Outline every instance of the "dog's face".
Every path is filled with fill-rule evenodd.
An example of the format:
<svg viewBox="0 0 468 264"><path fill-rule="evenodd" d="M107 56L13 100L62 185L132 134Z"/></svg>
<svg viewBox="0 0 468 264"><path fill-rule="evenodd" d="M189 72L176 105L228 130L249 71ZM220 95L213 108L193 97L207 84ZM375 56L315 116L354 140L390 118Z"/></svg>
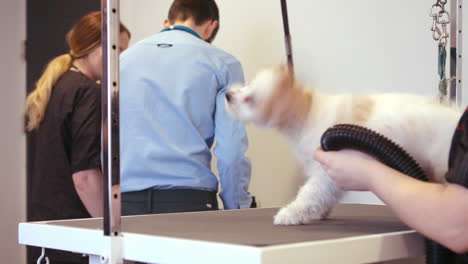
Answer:
<svg viewBox="0 0 468 264"><path fill-rule="evenodd" d="M226 107L228 112L235 118L243 123L247 123L251 122L260 126L270 126L277 121L276 110L282 107L282 99L292 87L293 79L289 71L284 65L280 67L272 68L263 70L257 74L251 82L246 86L232 86L226 94Z"/></svg>

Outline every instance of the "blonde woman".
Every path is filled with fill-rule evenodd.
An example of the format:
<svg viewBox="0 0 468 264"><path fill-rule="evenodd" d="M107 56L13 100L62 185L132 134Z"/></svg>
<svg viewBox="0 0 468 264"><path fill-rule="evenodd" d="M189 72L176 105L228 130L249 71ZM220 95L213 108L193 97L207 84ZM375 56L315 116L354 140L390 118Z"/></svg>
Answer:
<svg viewBox="0 0 468 264"><path fill-rule="evenodd" d="M29 159L30 179L29 185L30 205L29 220L34 221L94 217L102 216L103 210L102 177L100 169L100 132L101 118L100 87L97 83L102 76L101 21L101 12L92 12L78 20L65 37L70 51L51 60L38 80L34 90L28 95L25 108L25 115L32 145L32 152ZM47 254L52 263L87 263L86 259L81 256L63 252L51 251ZM121 24L120 29L120 45L122 50L127 49L130 36L129 31ZM40 253L33 249L29 258L35 261Z"/></svg>

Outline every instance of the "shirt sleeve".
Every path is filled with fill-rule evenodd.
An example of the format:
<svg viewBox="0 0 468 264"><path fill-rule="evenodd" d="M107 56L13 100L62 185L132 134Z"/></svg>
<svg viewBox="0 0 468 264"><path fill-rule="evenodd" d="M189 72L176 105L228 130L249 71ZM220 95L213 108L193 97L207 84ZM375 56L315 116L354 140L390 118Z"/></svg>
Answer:
<svg viewBox="0 0 468 264"><path fill-rule="evenodd" d="M84 170L96 168L100 167L100 127L101 123L100 94L100 88L96 85L91 85L78 90L76 95L72 112L70 116L70 131L71 139L70 160L72 173Z"/></svg>
<svg viewBox="0 0 468 264"><path fill-rule="evenodd" d="M248 147L248 140L245 128L241 123L233 119L227 112L225 108L225 95L226 91L232 84L239 83L244 84L244 76L240 63L236 62L227 66L227 70L225 74L227 84L218 91L216 100L215 123L215 132L216 144L214 149L214 153L218 160L217 164L221 185L221 189L220 196L224 205L224 209L230 209L249 208L252 200L251 196L248 190L251 176L251 164L249 159L245 157L245 153Z"/></svg>

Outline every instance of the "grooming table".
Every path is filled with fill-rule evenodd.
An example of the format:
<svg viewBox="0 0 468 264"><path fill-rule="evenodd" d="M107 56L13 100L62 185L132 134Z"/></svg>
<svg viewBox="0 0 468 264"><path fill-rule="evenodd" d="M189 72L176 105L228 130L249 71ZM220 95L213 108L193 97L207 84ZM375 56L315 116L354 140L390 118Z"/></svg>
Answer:
<svg viewBox="0 0 468 264"><path fill-rule="evenodd" d="M299 226L276 226L272 223L273 217L279 208L233 210L122 217L122 236L121 253L124 259L143 262L179 264L186 263L246 264L303 263L367 263L422 256L424 252L423 238L398 220L386 206L376 205L338 204L331 214L330 219ZM27 245L77 252L90 255L90 263L99 263L99 257L105 250L111 238L103 236L102 219L88 219L19 223L19 243Z"/></svg>

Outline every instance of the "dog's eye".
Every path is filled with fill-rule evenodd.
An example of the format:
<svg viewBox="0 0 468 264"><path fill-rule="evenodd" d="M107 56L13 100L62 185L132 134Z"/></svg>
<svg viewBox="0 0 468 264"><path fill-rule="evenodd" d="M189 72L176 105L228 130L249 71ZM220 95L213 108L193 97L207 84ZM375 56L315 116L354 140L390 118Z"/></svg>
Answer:
<svg viewBox="0 0 468 264"><path fill-rule="evenodd" d="M248 96L243 99L244 103L250 104L254 104L254 98L252 96Z"/></svg>

